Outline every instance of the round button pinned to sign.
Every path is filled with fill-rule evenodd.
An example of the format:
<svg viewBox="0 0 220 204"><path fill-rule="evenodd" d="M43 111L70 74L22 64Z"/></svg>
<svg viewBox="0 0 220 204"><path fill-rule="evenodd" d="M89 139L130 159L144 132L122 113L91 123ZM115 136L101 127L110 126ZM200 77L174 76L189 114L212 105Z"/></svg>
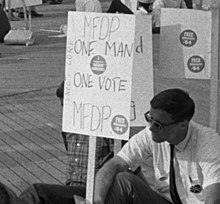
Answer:
<svg viewBox="0 0 220 204"><path fill-rule="evenodd" d="M116 134L121 135L125 133L128 129L128 120L122 115L118 115L114 116L111 123L112 129Z"/></svg>
<svg viewBox="0 0 220 204"><path fill-rule="evenodd" d="M187 63L187 65L190 71L195 73L199 73L200 72L204 69L205 65L205 61L204 60L201 56L195 55L191 57L190 57Z"/></svg>
<svg viewBox="0 0 220 204"><path fill-rule="evenodd" d="M91 69L91 70L94 74L99 75L104 73L106 69L107 66L106 61L102 56L98 55L97 55L95 56L91 59L90 65Z"/></svg>

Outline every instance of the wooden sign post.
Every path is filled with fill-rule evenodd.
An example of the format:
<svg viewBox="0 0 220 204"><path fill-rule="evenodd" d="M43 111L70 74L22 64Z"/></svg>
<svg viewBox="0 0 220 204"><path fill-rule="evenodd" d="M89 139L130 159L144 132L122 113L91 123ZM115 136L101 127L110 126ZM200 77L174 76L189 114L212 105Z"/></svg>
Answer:
<svg viewBox="0 0 220 204"><path fill-rule="evenodd" d="M201 79L210 79L210 128L217 129L217 105L218 61L218 49L219 15L217 10L210 11L182 9L162 9L161 18L160 54L160 65L161 71L164 76L176 78Z"/></svg>
<svg viewBox="0 0 220 204"><path fill-rule="evenodd" d="M146 62L146 52L150 55L148 61L141 73L135 74L138 85L144 76L140 77L141 74L147 76L143 82L143 92L148 101L153 94L152 46L151 23L151 17L147 15L143 16L97 13L75 12L68 12L68 24L66 50L65 79L63 119L63 131L88 135L90 136L86 196L86 200L92 203L93 201L96 140L97 136L110 138L120 140L128 140L131 114L131 107L133 84L133 76L136 65L142 62ZM146 108L149 104L145 104L146 100L141 97L135 99L143 102L141 103L133 101L132 105L137 106L137 110ZM139 121L144 120L144 116L133 118L134 120L138 118ZM141 62L135 62L136 57ZM149 81L145 82L147 78ZM144 34L147 29L148 31Z"/></svg>

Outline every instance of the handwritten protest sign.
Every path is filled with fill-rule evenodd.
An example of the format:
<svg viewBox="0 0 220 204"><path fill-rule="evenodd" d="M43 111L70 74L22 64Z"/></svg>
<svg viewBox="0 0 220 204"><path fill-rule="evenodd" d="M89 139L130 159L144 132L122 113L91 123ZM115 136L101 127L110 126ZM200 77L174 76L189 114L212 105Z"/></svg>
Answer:
<svg viewBox="0 0 220 204"><path fill-rule="evenodd" d="M10 1L10 5L11 3L10 7L13 8L17 8L22 7L22 0L7 0L4 2L6 2L6 6L8 9L8 5L9 1ZM42 0L24 0L25 4L25 6L33 6L42 4Z"/></svg>
<svg viewBox="0 0 220 204"><path fill-rule="evenodd" d="M131 87L131 82L133 58L135 26L135 16L131 15L111 15L92 13L69 12L68 21L67 43L66 52L66 67L65 74L66 78L65 85L64 108L63 117L63 131L72 132L90 135L121 139L126 139L129 137L130 115ZM124 27L129 31L129 35L125 32Z"/></svg>
<svg viewBox="0 0 220 204"><path fill-rule="evenodd" d="M69 12L67 38L66 61L66 76L64 102L63 121L63 131L72 132L94 136L98 136L119 139L129 139L129 133L130 121L133 126L142 126L146 125L143 114L149 109L149 101L153 95L152 41L151 24L151 16L139 14L135 15L105 14L90 13Z"/></svg>
<svg viewBox="0 0 220 204"><path fill-rule="evenodd" d="M211 26L212 18L211 11L206 11L183 9L170 9L166 8L161 10L161 25L160 48L160 65L161 69L163 75L170 77L184 78L203 79L209 79L211 71Z"/></svg>

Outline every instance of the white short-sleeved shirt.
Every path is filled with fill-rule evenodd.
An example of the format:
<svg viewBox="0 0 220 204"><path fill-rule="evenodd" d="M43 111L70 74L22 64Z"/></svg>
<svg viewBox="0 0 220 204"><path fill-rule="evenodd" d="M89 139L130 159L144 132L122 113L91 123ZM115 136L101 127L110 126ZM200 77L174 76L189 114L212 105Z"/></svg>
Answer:
<svg viewBox="0 0 220 204"><path fill-rule="evenodd" d="M102 12L102 8L100 3L99 0L76 0L75 4L76 6L76 11L91 12L96 12L100 13Z"/></svg>
<svg viewBox="0 0 220 204"><path fill-rule="evenodd" d="M220 137L214 130L190 121L187 135L185 139L175 147L175 165L176 183L179 195L183 204L204 204L203 190L199 193L192 193L189 188L195 185L200 185L203 189L211 184L220 182ZM118 155L132 167L141 166L143 173L152 189L169 200L170 200L169 187L169 175L170 153L170 148L169 143L165 142L161 143L156 143L152 140L151 133L148 127L130 139L128 143L126 143Z"/></svg>

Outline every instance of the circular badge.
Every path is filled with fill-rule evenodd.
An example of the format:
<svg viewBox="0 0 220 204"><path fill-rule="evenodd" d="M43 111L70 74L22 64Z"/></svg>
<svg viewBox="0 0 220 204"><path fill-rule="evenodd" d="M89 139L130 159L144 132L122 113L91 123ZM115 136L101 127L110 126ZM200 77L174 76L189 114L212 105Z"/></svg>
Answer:
<svg viewBox="0 0 220 204"><path fill-rule="evenodd" d="M204 69L205 65L205 62L203 58L199 56L195 55L195 56L190 57L187 63L187 65L190 71L195 73L199 73L200 72Z"/></svg>
<svg viewBox="0 0 220 204"><path fill-rule="evenodd" d="M118 115L114 116L111 123L112 129L115 133L120 135L125 133L128 129L128 120L122 115Z"/></svg>
<svg viewBox="0 0 220 204"><path fill-rule="evenodd" d="M191 30L184 30L180 35L180 40L181 44L187 47L190 47L196 44L197 40L197 36L195 32Z"/></svg>
<svg viewBox="0 0 220 204"><path fill-rule="evenodd" d="M94 56L91 60L90 64L91 70L94 74L99 75L104 73L106 69L106 60L102 57L103 56L98 55Z"/></svg>
<svg viewBox="0 0 220 204"><path fill-rule="evenodd" d="M202 186L201 186L198 184L195 185L190 187L190 191L193 193L200 193L202 190Z"/></svg>

